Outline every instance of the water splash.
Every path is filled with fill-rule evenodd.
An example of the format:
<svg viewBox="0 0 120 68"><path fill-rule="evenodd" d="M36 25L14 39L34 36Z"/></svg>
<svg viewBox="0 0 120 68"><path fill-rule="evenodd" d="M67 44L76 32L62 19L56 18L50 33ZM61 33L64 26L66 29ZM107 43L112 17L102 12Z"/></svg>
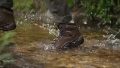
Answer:
<svg viewBox="0 0 120 68"><path fill-rule="evenodd" d="M39 42L37 42L32 45L37 45L37 47L41 50L47 51L51 50L55 50L55 46L53 44L49 43Z"/></svg>
<svg viewBox="0 0 120 68"><path fill-rule="evenodd" d="M115 34L106 35L106 39L101 41L98 40L99 42L93 46L98 46L100 48L108 49L112 50L116 50L120 51L120 39L116 38L116 37L120 32L120 31Z"/></svg>
<svg viewBox="0 0 120 68"><path fill-rule="evenodd" d="M106 47L111 49L114 50L120 50L120 39L117 39L116 37L119 33L119 32L115 35L111 34L107 39L106 42Z"/></svg>

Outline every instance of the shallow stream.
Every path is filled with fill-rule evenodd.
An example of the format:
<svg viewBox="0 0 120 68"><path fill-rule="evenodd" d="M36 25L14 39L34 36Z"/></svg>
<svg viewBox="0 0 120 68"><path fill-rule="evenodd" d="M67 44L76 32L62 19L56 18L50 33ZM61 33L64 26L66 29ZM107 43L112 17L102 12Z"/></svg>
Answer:
<svg viewBox="0 0 120 68"><path fill-rule="evenodd" d="M48 30L44 29L39 26L31 24L25 24L23 25L19 25L17 29L15 30L16 34L14 38L16 46L15 47L14 51L16 55L16 62L15 64L22 68L120 68L120 40L118 39L111 39L112 36L107 35L109 36L102 34L104 33L99 33L93 32L94 33L87 32L89 33L83 33L85 38L85 43L78 48L73 49L69 50L61 51L54 50L54 48L51 43L51 40L55 38L55 36L49 34Z"/></svg>

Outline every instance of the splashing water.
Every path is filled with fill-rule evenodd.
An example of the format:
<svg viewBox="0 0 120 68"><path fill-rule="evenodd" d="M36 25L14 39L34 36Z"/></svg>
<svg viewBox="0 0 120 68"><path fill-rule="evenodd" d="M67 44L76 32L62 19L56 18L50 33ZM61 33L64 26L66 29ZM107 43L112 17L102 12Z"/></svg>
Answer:
<svg viewBox="0 0 120 68"><path fill-rule="evenodd" d="M23 26L19 27L18 28L16 32L17 32L16 37L17 47L16 45L15 51L18 56L16 57L18 58L16 64L17 65L21 66L21 68L55 68L91 68L120 68L120 63L119 52L115 51L115 55L113 52L111 55L109 50L106 49L111 49L110 47L111 46L116 46L111 50L114 50L119 49L120 43L119 39L116 39L114 35L105 36L108 38L104 40L99 40L96 38L91 38L90 40L86 38L84 43L83 46L80 47L72 50L62 51L56 51L54 46L51 43L51 39L49 32L34 25L30 25L30 26L27 27L26 25L23 30ZM97 50L101 50L99 51L97 53ZM85 47L85 46L89 46L90 47ZM97 47L92 47L92 46L96 46ZM42 66L44 67L41 67Z"/></svg>
<svg viewBox="0 0 120 68"><path fill-rule="evenodd" d="M119 32L115 35L112 34L107 38L106 43L106 47L107 47L114 50L120 50L120 39L117 39L116 37L119 33Z"/></svg>

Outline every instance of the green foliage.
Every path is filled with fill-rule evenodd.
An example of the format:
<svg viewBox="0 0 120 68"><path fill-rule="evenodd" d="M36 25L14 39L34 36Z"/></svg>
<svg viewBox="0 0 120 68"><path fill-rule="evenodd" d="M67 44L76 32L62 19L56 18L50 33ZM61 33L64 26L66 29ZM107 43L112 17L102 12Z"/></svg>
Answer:
<svg viewBox="0 0 120 68"><path fill-rule="evenodd" d="M79 4L83 6L81 7L85 9L85 14L87 15L87 19L91 20L92 22L90 23L94 22L98 23L98 21L96 22L95 20L100 20L100 21L102 25L106 24L110 24L108 25L111 26L115 25L116 28L116 24L119 28L120 26L120 15L119 17L120 13L120 0L81 0ZM77 2L79 0L67 0L68 4L70 7L74 5L74 2Z"/></svg>
<svg viewBox="0 0 120 68"><path fill-rule="evenodd" d="M113 16L118 12L113 12L116 11L116 8L119 8L120 11L120 1L118 0L84 0L83 3L84 8L85 6L85 10L87 14L87 16L91 18L92 19L97 18L101 19L103 23L112 23L112 20ZM115 21L114 23L116 23Z"/></svg>
<svg viewBox="0 0 120 68"><path fill-rule="evenodd" d="M24 12L32 10L34 8L33 5L33 0L14 0L14 9L18 11L23 11Z"/></svg>
<svg viewBox="0 0 120 68"><path fill-rule="evenodd" d="M9 33L4 33L2 37L0 39L0 46L8 45L11 41L10 41L13 36L13 33L11 32L7 32Z"/></svg>
<svg viewBox="0 0 120 68"><path fill-rule="evenodd" d="M6 32L8 33L3 33L1 37L0 38L0 62L3 62L3 64L0 64L1 65L10 64L8 63L14 62L14 61L11 54L8 52L6 51L9 49L6 49L10 47L8 46L11 41L14 34L13 32Z"/></svg>

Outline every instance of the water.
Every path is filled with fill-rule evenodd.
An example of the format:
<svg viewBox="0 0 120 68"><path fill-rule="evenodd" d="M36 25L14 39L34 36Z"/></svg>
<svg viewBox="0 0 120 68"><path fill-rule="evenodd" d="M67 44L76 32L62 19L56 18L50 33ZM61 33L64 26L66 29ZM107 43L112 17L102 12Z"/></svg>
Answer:
<svg viewBox="0 0 120 68"><path fill-rule="evenodd" d="M23 24L25 25L21 25L15 30L16 34L15 39L16 46L14 50L14 52L16 56L16 60L15 64L22 68L120 68L120 40L114 38L114 35L105 35L105 36L100 33L83 34L85 35L85 43L78 48L73 49L69 50L59 51L55 50L54 46L51 44L51 40L55 38L55 36L49 34L48 30L42 28L36 25L30 24Z"/></svg>

